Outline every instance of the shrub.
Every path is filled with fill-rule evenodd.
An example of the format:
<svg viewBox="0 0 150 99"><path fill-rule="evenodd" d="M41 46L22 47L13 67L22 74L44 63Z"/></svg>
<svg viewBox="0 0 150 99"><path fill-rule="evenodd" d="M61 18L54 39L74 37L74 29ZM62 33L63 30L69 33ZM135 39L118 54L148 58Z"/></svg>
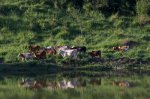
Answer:
<svg viewBox="0 0 150 99"><path fill-rule="evenodd" d="M150 3L149 0L138 0L136 4L136 8L137 16L138 20L137 18L138 22L139 23L141 24L146 21L150 21L149 15L148 14L150 9L149 5L150 7Z"/></svg>

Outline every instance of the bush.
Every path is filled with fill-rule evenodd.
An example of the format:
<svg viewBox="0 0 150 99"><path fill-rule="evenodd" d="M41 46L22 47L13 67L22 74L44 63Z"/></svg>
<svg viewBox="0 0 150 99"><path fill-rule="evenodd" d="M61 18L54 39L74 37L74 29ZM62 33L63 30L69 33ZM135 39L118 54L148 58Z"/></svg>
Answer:
<svg viewBox="0 0 150 99"><path fill-rule="evenodd" d="M142 24L142 23L146 21L150 21L149 14L148 16L150 9L150 4L149 0L138 0L136 4L136 10L138 19L138 23Z"/></svg>
<svg viewBox="0 0 150 99"><path fill-rule="evenodd" d="M21 15L19 16L23 15L26 9L27 8L20 8L19 6L15 5L0 5L0 12L1 14L6 16L9 15L16 14L17 15Z"/></svg>

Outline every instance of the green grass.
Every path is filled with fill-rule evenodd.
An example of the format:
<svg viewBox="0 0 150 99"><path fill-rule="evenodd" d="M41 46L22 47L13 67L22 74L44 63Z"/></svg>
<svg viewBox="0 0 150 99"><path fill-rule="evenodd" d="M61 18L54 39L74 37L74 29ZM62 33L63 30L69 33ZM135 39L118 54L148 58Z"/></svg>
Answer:
<svg viewBox="0 0 150 99"><path fill-rule="evenodd" d="M69 11L52 8L43 4L39 2L35 3L35 2L31 3L24 1L17 2L17 0L11 1L7 1L1 4L0 7L2 12L0 16L0 57L4 57L4 62L13 62L18 61L17 57L18 53L23 52L27 52L26 46L29 44L37 44L42 46L71 45L83 45L87 46L88 51L93 50L102 50L102 56L106 58L108 53L109 55L111 50L112 46L121 45L123 41L127 39L135 41L139 44L122 55L127 57L134 58L149 58L149 47L150 49L149 40L149 36L150 28L149 30L150 25L148 24L143 26L137 24L136 16L129 16L131 17L124 16L120 16L116 14L106 18L103 14L96 12L92 11L86 12L78 12L76 9ZM116 53L110 53L115 58L120 57L120 55Z"/></svg>

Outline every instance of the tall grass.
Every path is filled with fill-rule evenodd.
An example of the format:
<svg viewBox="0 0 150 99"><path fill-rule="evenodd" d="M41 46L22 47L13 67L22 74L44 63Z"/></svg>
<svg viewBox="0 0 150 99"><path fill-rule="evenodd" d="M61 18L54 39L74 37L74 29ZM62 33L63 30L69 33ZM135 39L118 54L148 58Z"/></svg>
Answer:
<svg viewBox="0 0 150 99"><path fill-rule="evenodd" d="M149 14L150 6L149 8L150 4L149 0L138 0L136 6L137 15L138 21L141 25L142 24L148 21L150 21L150 17Z"/></svg>

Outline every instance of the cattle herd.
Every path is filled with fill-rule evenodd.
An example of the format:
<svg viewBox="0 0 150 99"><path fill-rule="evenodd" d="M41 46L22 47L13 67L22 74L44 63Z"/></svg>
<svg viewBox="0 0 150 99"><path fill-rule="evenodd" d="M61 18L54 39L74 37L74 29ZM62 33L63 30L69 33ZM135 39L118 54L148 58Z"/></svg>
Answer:
<svg viewBox="0 0 150 99"><path fill-rule="evenodd" d="M53 46L43 47L36 45L29 45L28 48L29 52L25 53L21 53L18 55L19 59L21 59L23 61L35 58L36 59L45 59L46 57L46 55L58 55L64 57L62 58L67 57L71 59L78 59L78 53L86 53L87 48L84 46L71 46L73 47L65 46ZM97 57L101 58L101 51L99 50L97 51L88 52L88 54L92 57Z"/></svg>
<svg viewBox="0 0 150 99"><path fill-rule="evenodd" d="M51 90L54 89L66 89L70 88L85 87L91 85L97 86L101 86L102 84L102 79L100 78L92 78L87 81L87 80L80 78L74 78L71 80L64 78L62 80L56 81L52 80L54 81L40 80L36 80L28 78L22 78L21 82L19 83L19 87L22 87L27 89L31 89L35 90L44 88L51 89ZM123 80L122 80L120 81L115 81L111 84L114 86L125 87L130 87L131 81L130 83L126 80L127 81Z"/></svg>
<svg viewBox="0 0 150 99"><path fill-rule="evenodd" d="M18 58L22 60L23 61L33 59L46 59L46 56L49 55L58 55L64 58L66 57L72 59L76 60L77 58L78 60L78 53L85 53L83 54L87 53L90 57L94 58L98 58L101 59L101 52L100 50L96 50L89 52L87 52L87 48L84 46L70 46L72 47L68 46L53 46L43 47L36 45L29 45L28 48L28 52L26 53L19 53ZM115 51L126 51L130 48L129 47L128 45L124 45L122 46L116 46L112 48L114 52Z"/></svg>
<svg viewBox="0 0 150 99"><path fill-rule="evenodd" d="M64 58L67 57L67 58L75 60L79 58L79 56L78 58L79 53L87 54L92 58L97 58L101 59L101 52L100 50L96 50L89 52L87 52L87 48L84 46L53 46L43 47L36 45L29 45L28 48L28 52L26 53L19 53L18 58L24 61L32 59L38 59L36 60L46 59L47 57L47 55L56 55L60 56ZM53 81L35 80L27 78L22 78L21 83L20 81L19 86L30 89L39 89L43 88L54 89L64 89L80 87L84 87L88 85L101 85L101 79L91 79L88 81L82 80L84 79L77 78L71 79L73 80L64 79L57 81ZM128 51L129 47L131 47L131 43L128 42L121 46L116 46L111 49L114 51L122 51L120 52ZM131 81L130 83L127 81L121 80L123 81L116 81L112 82L112 85L115 86L126 87L130 87L131 85Z"/></svg>

